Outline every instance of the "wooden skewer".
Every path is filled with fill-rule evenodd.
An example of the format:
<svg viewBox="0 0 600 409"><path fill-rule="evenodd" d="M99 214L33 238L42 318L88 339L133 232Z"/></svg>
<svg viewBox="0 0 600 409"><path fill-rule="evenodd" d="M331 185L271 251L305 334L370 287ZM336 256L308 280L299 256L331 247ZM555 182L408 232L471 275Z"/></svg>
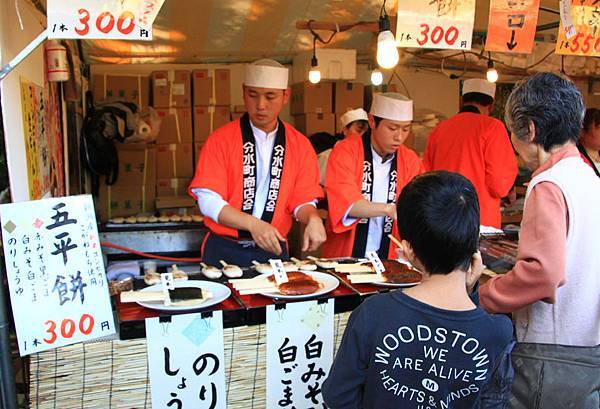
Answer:
<svg viewBox="0 0 600 409"><path fill-rule="evenodd" d="M253 260L252 259L252 264L256 266L260 265L262 263L257 262L259 261Z"/></svg>
<svg viewBox="0 0 600 409"><path fill-rule="evenodd" d="M219 262L224 266L222 267L226 267L229 265L223 260L219 260Z"/></svg>
<svg viewBox="0 0 600 409"><path fill-rule="evenodd" d="M401 242L391 234L388 234L388 238L402 251L404 251L404 248Z"/></svg>
<svg viewBox="0 0 600 409"><path fill-rule="evenodd" d="M361 264L338 264L335 268L335 272L342 273L372 273L374 270L371 265Z"/></svg>
<svg viewBox="0 0 600 409"><path fill-rule="evenodd" d="M240 282L233 284L233 287L238 290L244 289L261 288L267 286L275 285L274 284L265 279L266 280L256 280L248 282Z"/></svg>
<svg viewBox="0 0 600 409"><path fill-rule="evenodd" d="M351 283L371 283L384 282L386 281L384 277L380 275L376 274L356 274L352 275L349 275L348 278Z"/></svg>
<svg viewBox="0 0 600 409"><path fill-rule="evenodd" d="M267 292L277 292L278 288L275 286L268 286L270 287L265 287L249 289L245 289L239 290L239 294L242 295L249 295Z"/></svg>
<svg viewBox="0 0 600 409"><path fill-rule="evenodd" d="M494 277L499 274L489 269L485 268L482 273L482 274L486 275L490 277Z"/></svg>
<svg viewBox="0 0 600 409"><path fill-rule="evenodd" d="M307 258L313 261L319 261L322 260L318 258L313 256L307 256Z"/></svg>

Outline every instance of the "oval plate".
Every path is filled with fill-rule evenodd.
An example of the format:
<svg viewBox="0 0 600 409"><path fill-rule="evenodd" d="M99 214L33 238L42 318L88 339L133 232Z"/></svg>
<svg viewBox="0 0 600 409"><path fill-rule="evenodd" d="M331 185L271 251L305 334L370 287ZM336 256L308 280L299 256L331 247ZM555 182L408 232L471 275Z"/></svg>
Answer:
<svg viewBox="0 0 600 409"><path fill-rule="evenodd" d="M285 295L278 292L259 293L267 297L273 298L294 300L295 299L305 299L314 297L328 293L336 289L339 284L339 280L335 277L329 274L319 272L311 271L301 271L301 272L311 276L317 281L324 285L320 290L310 294L300 295Z"/></svg>
<svg viewBox="0 0 600 409"><path fill-rule="evenodd" d="M201 304L184 306L166 306L161 302L136 302L140 305L146 308L163 311L189 311L203 309L218 304L228 298L231 294L231 290L226 286L222 284L210 281L196 280L187 280L183 281L175 281L174 284L175 288L199 288L210 291L214 296ZM154 284L139 291L143 292L162 291L162 284Z"/></svg>

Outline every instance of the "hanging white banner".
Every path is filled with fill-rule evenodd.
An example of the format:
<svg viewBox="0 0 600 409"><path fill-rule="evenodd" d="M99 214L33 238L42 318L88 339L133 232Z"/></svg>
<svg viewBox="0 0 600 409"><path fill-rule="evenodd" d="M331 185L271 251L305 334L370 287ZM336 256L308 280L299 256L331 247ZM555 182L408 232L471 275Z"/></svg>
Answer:
<svg viewBox="0 0 600 409"><path fill-rule="evenodd" d="M137 40L152 40L152 25L165 0L48 0L47 5L48 34L49 38L67 39L114 39Z"/></svg>
<svg viewBox="0 0 600 409"><path fill-rule="evenodd" d="M202 313L169 316L164 318L150 318L145 320L146 330L148 363L151 387L152 407L157 408L227 409L226 398L224 360L222 311L214 311L211 317L202 317Z"/></svg>
<svg viewBox="0 0 600 409"><path fill-rule="evenodd" d="M471 47L476 0L435 0L431 1L415 0L406 0L398 3L396 38L397 46L402 47L469 50Z"/></svg>
<svg viewBox="0 0 600 409"><path fill-rule="evenodd" d="M116 333L105 270L101 252L92 198L90 194L0 205L0 214L8 283L19 348L21 356L75 343L109 336Z"/></svg>
<svg viewBox="0 0 600 409"><path fill-rule="evenodd" d="M318 301L308 301L267 307L267 408L294 407L298 409L320 407L324 405L321 390L323 383L327 377L333 361L334 307L334 299L329 299L319 304Z"/></svg>

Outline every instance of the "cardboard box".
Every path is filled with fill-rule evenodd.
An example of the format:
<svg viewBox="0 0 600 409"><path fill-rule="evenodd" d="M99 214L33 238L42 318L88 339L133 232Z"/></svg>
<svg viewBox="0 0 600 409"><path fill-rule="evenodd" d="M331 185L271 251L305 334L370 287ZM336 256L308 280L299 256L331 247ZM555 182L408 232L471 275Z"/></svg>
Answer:
<svg viewBox="0 0 600 409"><path fill-rule="evenodd" d="M196 143L195 146L195 165L196 165L199 159L200 154L204 143Z"/></svg>
<svg viewBox="0 0 600 409"><path fill-rule="evenodd" d="M170 216L175 215L185 216L183 215L199 215L200 213L199 207L196 201L187 195L185 196L156 196L156 207L161 216L164 215Z"/></svg>
<svg viewBox="0 0 600 409"><path fill-rule="evenodd" d="M100 74L94 74L92 77L92 90L95 102L106 101L123 101L135 103L141 111L149 106L150 82L148 75Z"/></svg>
<svg viewBox="0 0 600 409"><path fill-rule="evenodd" d="M151 73L152 89L152 106L156 108L183 107L191 107L191 82L190 71L184 70L176 70L174 71L155 71Z"/></svg>
<svg viewBox="0 0 600 409"><path fill-rule="evenodd" d="M174 178L168 179L157 179L156 186L156 196L186 196L188 187L192 179L186 178Z"/></svg>
<svg viewBox="0 0 600 409"><path fill-rule="evenodd" d="M344 81L336 81L334 84L334 112L337 114L342 114L349 110L360 108L363 108L364 98L364 85L358 82Z"/></svg>
<svg viewBox="0 0 600 409"><path fill-rule="evenodd" d="M192 108L156 108L155 110L160 118L161 121L159 133L156 141L158 144L181 143L189 143L193 142Z"/></svg>
<svg viewBox="0 0 600 409"><path fill-rule="evenodd" d="M194 106L206 106L210 105L221 106L229 106L231 103L231 94L230 69L201 69L201 70L192 70L193 100Z"/></svg>
<svg viewBox="0 0 600 409"><path fill-rule="evenodd" d="M154 185L156 182L156 150L154 146L150 146L143 144L116 144L119 162L119 174L116 183L119 186L125 186Z"/></svg>
<svg viewBox="0 0 600 409"><path fill-rule="evenodd" d="M96 212L100 220L104 222L111 218L127 216L131 216L142 213L153 213L155 210L155 185L134 185L128 186L118 185L108 186L102 183L99 190L99 195L96 199Z"/></svg>
<svg viewBox="0 0 600 409"><path fill-rule="evenodd" d="M313 113L306 114L295 116L295 127L303 134L308 137L318 132L326 132L333 135L335 132L335 115L330 113L319 114Z"/></svg>
<svg viewBox="0 0 600 409"><path fill-rule="evenodd" d="M294 115L309 113L332 113L332 96L333 94L331 82L321 82L315 85L305 80L305 82L294 84L292 85L291 108L290 106L291 114Z"/></svg>
<svg viewBox="0 0 600 409"><path fill-rule="evenodd" d="M221 127L231 121L230 109L229 107L213 106L198 106L194 108L194 138L195 143L204 142L213 131Z"/></svg>
<svg viewBox="0 0 600 409"><path fill-rule="evenodd" d="M173 144L157 145L156 152L156 174L157 178L191 178L194 172L193 163L192 143L183 143L181 144Z"/></svg>

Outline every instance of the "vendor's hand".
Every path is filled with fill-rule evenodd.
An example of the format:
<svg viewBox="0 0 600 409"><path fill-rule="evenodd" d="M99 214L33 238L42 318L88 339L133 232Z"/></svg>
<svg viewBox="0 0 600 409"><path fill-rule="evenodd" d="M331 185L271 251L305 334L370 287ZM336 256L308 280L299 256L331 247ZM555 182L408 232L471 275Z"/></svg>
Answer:
<svg viewBox="0 0 600 409"><path fill-rule="evenodd" d="M306 225L303 236L303 242L302 251L313 251L317 250L320 246L326 239L326 234L325 229L321 220L319 217L311 217Z"/></svg>
<svg viewBox="0 0 600 409"><path fill-rule="evenodd" d="M279 255L282 253L280 242L285 241L277 229L270 224L256 218L251 225L249 231L253 239L258 246L265 251Z"/></svg>
<svg viewBox="0 0 600 409"><path fill-rule="evenodd" d="M485 268L483 264L481 255L480 251L478 251L472 255L471 261L471 265L469 269L466 274L466 284L468 293L471 294L475 286L482 274Z"/></svg>
<svg viewBox="0 0 600 409"><path fill-rule="evenodd" d="M386 217L389 217L394 220L397 220L397 215L396 208L395 204L387 204L386 203L384 212Z"/></svg>

